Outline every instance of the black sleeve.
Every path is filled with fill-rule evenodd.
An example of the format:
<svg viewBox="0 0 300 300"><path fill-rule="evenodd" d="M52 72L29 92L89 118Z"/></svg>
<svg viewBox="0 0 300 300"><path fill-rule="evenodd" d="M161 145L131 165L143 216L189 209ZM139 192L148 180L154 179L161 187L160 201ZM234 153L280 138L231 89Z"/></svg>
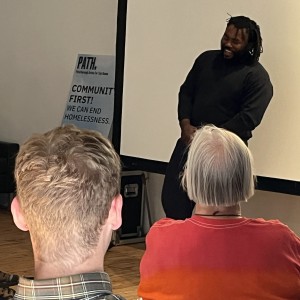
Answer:
<svg viewBox="0 0 300 300"><path fill-rule="evenodd" d="M190 119L191 117L192 108L193 104L194 93L196 81L196 76L200 67L199 58L200 60L201 54L195 61L192 68L189 72L183 84L181 85L179 93L178 110L178 120L180 121L183 119Z"/></svg>
<svg viewBox="0 0 300 300"><path fill-rule="evenodd" d="M241 108L239 112L231 119L222 125L222 127L235 133L242 138L247 139L249 138L249 134L253 129L259 125L273 95L273 87L268 74L262 67L256 72L250 72L246 78L244 84L243 91L243 95L241 101Z"/></svg>

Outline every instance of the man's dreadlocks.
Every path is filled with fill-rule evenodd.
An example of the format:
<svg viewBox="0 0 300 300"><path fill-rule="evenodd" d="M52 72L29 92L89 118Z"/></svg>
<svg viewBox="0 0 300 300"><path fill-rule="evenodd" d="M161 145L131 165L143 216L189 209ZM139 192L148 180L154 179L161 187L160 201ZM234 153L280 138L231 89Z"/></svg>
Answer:
<svg viewBox="0 0 300 300"><path fill-rule="evenodd" d="M233 25L238 29L246 29L246 30L248 34L248 46L249 60L250 64L252 64L257 61L259 61L260 54L263 52L262 41L259 24L257 26L256 22L247 17L243 16L238 16L234 17L230 17L228 21L228 25L226 26Z"/></svg>

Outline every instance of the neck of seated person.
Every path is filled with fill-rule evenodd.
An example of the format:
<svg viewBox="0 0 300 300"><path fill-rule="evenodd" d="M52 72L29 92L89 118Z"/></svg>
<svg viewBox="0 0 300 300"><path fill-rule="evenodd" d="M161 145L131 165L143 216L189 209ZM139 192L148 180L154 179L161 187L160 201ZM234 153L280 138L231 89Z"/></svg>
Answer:
<svg viewBox="0 0 300 300"><path fill-rule="evenodd" d="M201 204L197 204L195 205L194 214L209 218L240 218L241 216L241 209L240 204L239 204L232 206L206 206Z"/></svg>
<svg viewBox="0 0 300 300"><path fill-rule="evenodd" d="M72 262L70 262L70 267L66 267L61 261L51 262L52 261L46 262L39 259L37 253L34 248L34 242L33 244L34 260L35 272L34 276L35 280L40 280L44 279L55 278L73 275L78 274L100 272L104 272L104 257L108 247L111 237L112 231L110 227L104 225L101 230L98 243L96 247L93 252L93 254L80 264ZM70 245L70 247L76 247L76 245Z"/></svg>

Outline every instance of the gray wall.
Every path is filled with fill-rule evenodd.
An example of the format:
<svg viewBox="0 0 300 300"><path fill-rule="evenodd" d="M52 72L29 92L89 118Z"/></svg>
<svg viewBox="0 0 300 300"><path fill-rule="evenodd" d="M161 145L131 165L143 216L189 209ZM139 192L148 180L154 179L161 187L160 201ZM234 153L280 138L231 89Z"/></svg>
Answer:
<svg viewBox="0 0 300 300"><path fill-rule="evenodd" d="M78 54L115 55L116 24L117 12L117 0L0 0L0 34L1 38L0 59L1 70L0 77L0 97L1 101L0 120L0 140L21 142L34 132L44 131L61 124L62 118L67 100L69 91Z"/></svg>

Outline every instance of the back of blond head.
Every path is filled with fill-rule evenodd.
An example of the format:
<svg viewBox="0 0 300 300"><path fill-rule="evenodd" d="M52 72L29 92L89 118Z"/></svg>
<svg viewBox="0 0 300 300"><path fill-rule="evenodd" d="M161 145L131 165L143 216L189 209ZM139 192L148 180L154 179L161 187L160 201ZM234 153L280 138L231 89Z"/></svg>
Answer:
<svg viewBox="0 0 300 300"><path fill-rule="evenodd" d="M81 130L72 125L63 126L56 128L44 134L34 135L21 146L16 161L15 174L17 186L17 194L30 231L31 238L40 260L45 262L56 263L69 267L82 262L92 254L97 244L101 227L107 218L113 198L120 193L120 161L110 142L98 132L89 130Z"/></svg>
<svg viewBox="0 0 300 300"><path fill-rule="evenodd" d="M233 133L221 128L218 128L212 125L206 125L196 132L189 149L187 161L183 175L182 182L187 192L190 199L197 203L208 206L233 206L242 201L246 201L253 195L254 191L253 159L249 149L239 137Z"/></svg>

